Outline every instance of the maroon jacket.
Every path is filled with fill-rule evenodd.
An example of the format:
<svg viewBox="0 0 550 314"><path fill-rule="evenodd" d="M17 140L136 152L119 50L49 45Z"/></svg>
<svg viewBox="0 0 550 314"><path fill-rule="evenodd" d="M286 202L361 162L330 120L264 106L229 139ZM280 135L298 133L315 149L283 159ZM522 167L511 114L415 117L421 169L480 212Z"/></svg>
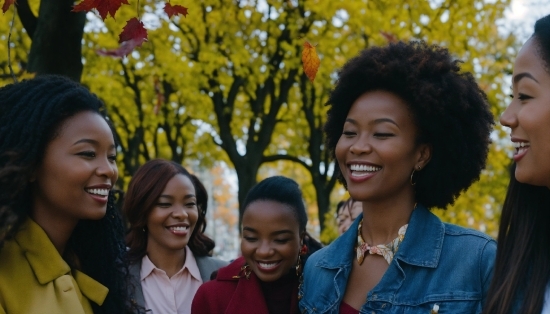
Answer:
<svg viewBox="0 0 550 314"><path fill-rule="evenodd" d="M219 269L216 279L205 283L199 288L193 300L191 311L192 314L239 314L246 313L269 314L265 299L263 295L259 280L252 271L248 280L240 269L245 263L244 258L240 257L227 266ZM293 290L291 302L291 307L288 312L290 314L299 313L298 302L298 289L297 283Z"/></svg>

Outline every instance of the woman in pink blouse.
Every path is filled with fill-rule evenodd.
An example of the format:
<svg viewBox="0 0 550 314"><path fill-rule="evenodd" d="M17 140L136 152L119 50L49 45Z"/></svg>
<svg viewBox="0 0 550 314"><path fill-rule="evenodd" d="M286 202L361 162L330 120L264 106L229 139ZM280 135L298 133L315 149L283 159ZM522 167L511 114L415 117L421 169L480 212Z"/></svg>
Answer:
<svg viewBox="0 0 550 314"><path fill-rule="evenodd" d="M174 314L190 313L192 299L201 284L209 280L212 273L228 263L207 256L214 247L214 242L204 234L207 197L206 191L200 182L179 164L167 160L157 159L146 163L136 172L130 183L122 209L131 225L127 238L128 254L132 264L130 271L133 277L134 301L151 313Z"/></svg>

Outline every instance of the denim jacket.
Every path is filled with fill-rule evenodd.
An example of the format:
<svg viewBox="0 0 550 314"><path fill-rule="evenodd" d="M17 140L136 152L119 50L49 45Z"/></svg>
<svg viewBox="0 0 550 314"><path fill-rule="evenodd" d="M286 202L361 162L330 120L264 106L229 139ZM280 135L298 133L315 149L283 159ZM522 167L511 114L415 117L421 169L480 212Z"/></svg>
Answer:
<svg viewBox="0 0 550 314"><path fill-rule="evenodd" d="M480 232L445 223L423 206L418 205L411 216L405 237L387 270L377 285L367 295L359 313L425 313L455 313L459 314L474 313L481 313L491 279L496 252L496 242L488 236ZM357 237L357 228L362 216L357 218L349 230L328 246L314 253L307 261L304 271L304 280L299 293L301 300L299 305L302 313L338 313L345 291L353 260L355 258L354 249ZM439 308L438 312L431 312L435 306Z"/></svg>

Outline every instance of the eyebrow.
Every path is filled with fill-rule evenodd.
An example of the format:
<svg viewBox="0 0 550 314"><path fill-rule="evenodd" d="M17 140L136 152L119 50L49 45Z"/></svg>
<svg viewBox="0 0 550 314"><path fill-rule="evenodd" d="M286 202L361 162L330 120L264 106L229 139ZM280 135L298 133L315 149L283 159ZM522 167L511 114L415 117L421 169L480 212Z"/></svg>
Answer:
<svg viewBox="0 0 550 314"><path fill-rule="evenodd" d="M295 233L290 230L280 230L272 233L272 235L289 234L293 234ZM248 231L256 233L259 232L255 229L250 227L243 227L243 231Z"/></svg>
<svg viewBox="0 0 550 314"><path fill-rule="evenodd" d="M393 124L397 126L399 125L393 120L389 118L378 118L380 119L376 119L369 122L368 124L371 125L383 123L385 122ZM349 123L357 124L357 121L353 119L350 118L346 118L345 122L351 122Z"/></svg>
<svg viewBox="0 0 550 314"><path fill-rule="evenodd" d="M163 194L158 197L160 198L164 198L173 199L174 197L170 195L167 195ZM193 194L188 194L184 196L184 199L194 198L196 196Z"/></svg>
<svg viewBox="0 0 550 314"><path fill-rule="evenodd" d="M99 145L99 142L95 140L86 138L84 138L77 141L73 144L73 146L78 144L81 143L88 143L94 145ZM113 149L115 148L115 144L113 144L108 148Z"/></svg>
<svg viewBox="0 0 550 314"><path fill-rule="evenodd" d="M539 83L531 74L527 72L522 72L524 73L520 73L514 76L513 81L513 83L517 83L523 78L529 78L533 80L538 83Z"/></svg>

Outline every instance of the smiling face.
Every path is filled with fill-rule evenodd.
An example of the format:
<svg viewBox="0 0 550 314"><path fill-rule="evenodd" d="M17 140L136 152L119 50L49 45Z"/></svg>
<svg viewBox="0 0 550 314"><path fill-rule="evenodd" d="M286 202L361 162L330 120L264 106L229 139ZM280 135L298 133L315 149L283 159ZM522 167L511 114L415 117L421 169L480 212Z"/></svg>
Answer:
<svg viewBox="0 0 550 314"><path fill-rule="evenodd" d="M513 157L516 164L515 177L520 182L540 186L550 187L550 77L548 65L544 63L537 51L538 47L534 39L529 39L519 53L514 64L513 79L513 98L509 106L502 115L500 120L501 124L511 129L511 139L516 149Z"/></svg>
<svg viewBox="0 0 550 314"><path fill-rule="evenodd" d="M42 162L38 167L32 179L33 203L32 216L47 216L70 220L75 222L81 219L100 219L105 215L109 192L117 180L118 174L116 163L116 153L113 135L106 121L99 114L87 111L79 113L63 122L53 140L47 145Z"/></svg>
<svg viewBox="0 0 550 314"><path fill-rule="evenodd" d="M288 273L291 269L295 267L297 262L302 240L297 219L294 213L287 205L273 201L266 201L261 200L252 202L248 205L244 212L242 220L242 233L241 250L243 256L253 272L257 275L259 279L265 282L275 281Z"/></svg>
<svg viewBox="0 0 550 314"><path fill-rule="evenodd" d="M343 128L343 132L335 148L335 154L341 171L346 181L349 192L352 198L359 202L388 200L404 195L411 196L414 192L413 187L410 183L410 176L413 169L422 168L429 162L430 148L425 144L416 144L417 129L411 114L405 102L393 94L385 91L372 91L364 94L357 99L350 108Z"/></svg>
<svg viewBox="0 0 550 314"><path fill-rule="evenodd" d="M176 251L183 250L188 243L197 221L198 217L198 211L196 202L195 189L190 179L186 176L182 174L177 174L167 183L164 189L150 213L147 220L147 253L152 250L159 251Z"/></svg>

